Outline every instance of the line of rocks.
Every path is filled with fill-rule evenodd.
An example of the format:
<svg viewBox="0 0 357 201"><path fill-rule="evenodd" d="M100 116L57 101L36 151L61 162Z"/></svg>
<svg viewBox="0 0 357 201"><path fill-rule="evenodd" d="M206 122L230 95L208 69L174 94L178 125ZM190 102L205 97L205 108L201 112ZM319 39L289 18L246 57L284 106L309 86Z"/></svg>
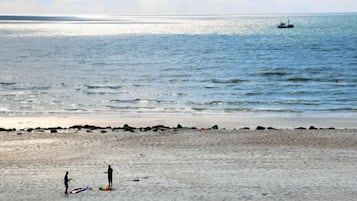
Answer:
<svg viewBox="0 0 357 201"><path fill-rule="evenodd" d="M183 127L180 123L175 127L171 127L163 125L150 126L146 127L138 127L140 128L134 127L126 124L122 127L113 127L109 126L107 127L103 127L92 125L74 125L70 127L66 128L61 127L57 127L41 128L42 127L32 128L21 129L18 131L26 132L44 132L48 131L51 133L56 133L61 130L86 130L87 132L91 132L95 130L100 130L101 133L105 133L109 130L116 131L120 131L133 132L138 131L143 132L152 131L154 132L170 130L178 130L183 129L198 130L202 131L207 130L217 130L219 129L218 125L215 125L210 128L202 128L198 129L197 127ZM336 129L333 127L323 128L319 128L312 126L308 128L304 127L298 127L294 129L299 130L305 130L332 129ZM254 130L278 130L275 128L271 127L257 126ZM17 131L15 128L5 129L7 128L0 128L0 132L12 132ZM238 130L250 130L250 127L243 127ZM226 128L221 128L224 130Z"/></svg>
<svg viewBox="0 0 357 201"><path fill-rule="evenodd" d="M312 126L308 127L310 128L302 127L293 128L296 130L319 130L319 129L321 130L328 129L332 130L336 128L332 127L324 128L319 128ZM262 126L258 126L257 125L256 130L279 130L273 127L266 127ZM239 130L250 130L250 128L248 127L244 127Z"/></svg>

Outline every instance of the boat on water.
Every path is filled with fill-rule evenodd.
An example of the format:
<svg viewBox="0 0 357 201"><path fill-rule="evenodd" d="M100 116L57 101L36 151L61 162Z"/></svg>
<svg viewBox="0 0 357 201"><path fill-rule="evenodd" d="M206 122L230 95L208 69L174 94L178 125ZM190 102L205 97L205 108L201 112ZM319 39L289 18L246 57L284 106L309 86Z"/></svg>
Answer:
<svg viewBox="0 0 357 201"><path fill-rule="evenodd" d="M294 25L292 24L290 24L289 19L287 24L283 22L282 22L276 27L281 28L294 28Z"/></svg>

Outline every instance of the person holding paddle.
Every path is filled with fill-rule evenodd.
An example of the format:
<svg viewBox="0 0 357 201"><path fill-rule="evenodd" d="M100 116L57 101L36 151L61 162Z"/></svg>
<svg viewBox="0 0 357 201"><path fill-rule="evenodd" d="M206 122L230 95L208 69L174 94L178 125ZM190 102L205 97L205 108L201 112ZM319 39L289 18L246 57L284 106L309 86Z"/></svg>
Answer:
<svg viewBox="0 0 357 201"><path fill-rule="evenodd" d="M64 178L65 192L65 194L68 194L68 184L71 179L72 178L68 178L68 173L69 173L67 170Z"/></svg>
<svg viewBox="0 0 357 201"><path fill-rule="evenodd" d="M112 186L112 180L113 168L112 170L111 165L108 165L108 169L106 173L108 174L108 178L109 188L113 187Z"/></svg>

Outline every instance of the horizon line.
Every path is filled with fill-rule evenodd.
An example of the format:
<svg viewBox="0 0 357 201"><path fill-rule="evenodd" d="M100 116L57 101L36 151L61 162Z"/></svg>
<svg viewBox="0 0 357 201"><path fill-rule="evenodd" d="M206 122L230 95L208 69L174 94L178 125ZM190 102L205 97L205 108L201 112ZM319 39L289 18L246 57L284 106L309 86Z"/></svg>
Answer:
<svg viewBox="0 0 357 201"><path fill-rule="evenodd" d="M183 14L177 13L167 14L161 13L163 14L116 14L112 13L108 14L100 13L66 13L59 13L55 14L43 13L44 14L36 13L1 13L0 11L0 16L81 16L79 15L86 16L254 16L275 15L295 15L328 14L357 14L357 11L319 11L315 12L289 12L283 13L285 12L269 13L270 12L264 13L212 13L191 14Z"/></svg>

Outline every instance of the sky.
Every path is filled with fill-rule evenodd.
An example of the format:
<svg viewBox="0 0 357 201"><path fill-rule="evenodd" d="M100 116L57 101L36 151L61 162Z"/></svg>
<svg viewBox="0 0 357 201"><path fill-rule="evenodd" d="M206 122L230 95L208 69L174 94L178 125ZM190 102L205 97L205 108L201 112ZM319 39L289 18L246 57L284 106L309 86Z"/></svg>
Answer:
<svg viewBox="0 0 357 201"><path fill-rule="evenodd" d="M0 0L0 15L5 14L100 14L145 15L166 15L185 14L189 15L210 14L246 14L269 13L301 13L324 12L357 12L357 0Z"/></svg>

